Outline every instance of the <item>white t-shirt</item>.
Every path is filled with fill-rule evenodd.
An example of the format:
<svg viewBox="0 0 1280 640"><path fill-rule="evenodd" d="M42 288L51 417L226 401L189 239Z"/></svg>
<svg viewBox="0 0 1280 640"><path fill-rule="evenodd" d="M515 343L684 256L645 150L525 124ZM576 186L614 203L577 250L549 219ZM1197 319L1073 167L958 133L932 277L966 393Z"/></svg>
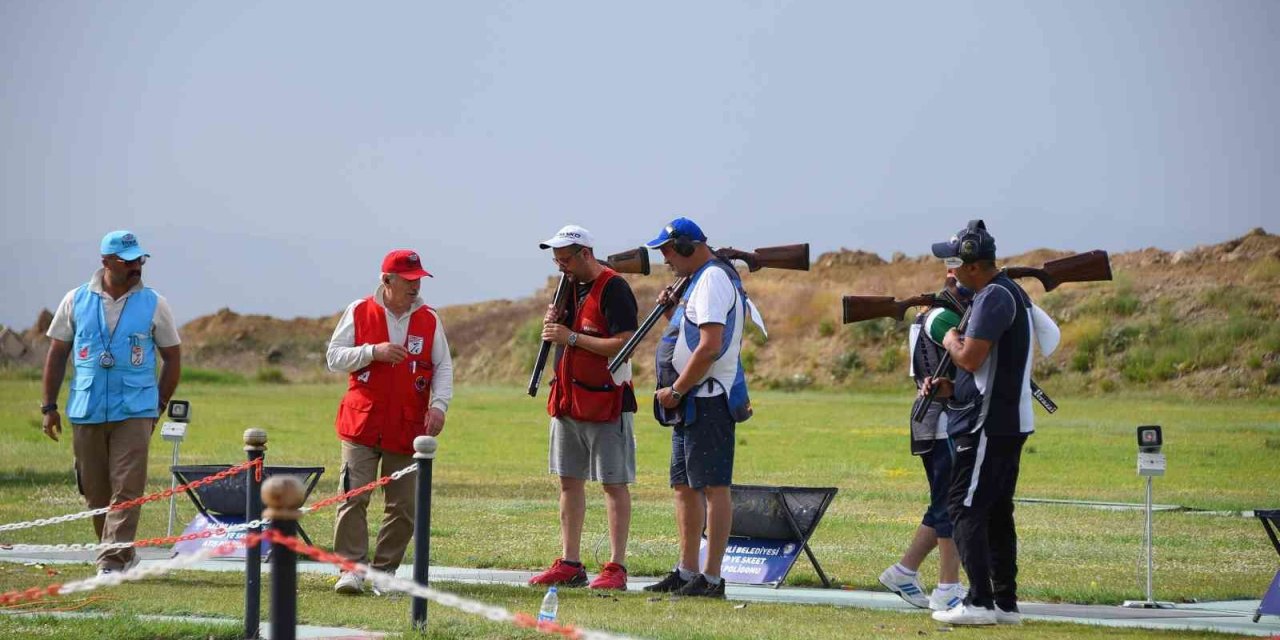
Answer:
<svg viewBox="0 0 1280 640"><path fill-rule="evenodd" d="M165 348L180 345L180 339L171 309L165 297L157 293L157 300L152 322L152 336L157 347ZM114 299L102 289L102 279L105 269L98 269L90 280L89 289L100 296L107 326L104 330L109 334L113 333L129 297L143 288L141 281L118 299ZM58 306L46 334L49 338L69 343L74 341L75 332L74 315L74 300L77 287L66 294Z"/></svg>
<svg viewBox="0 0 1280 640"><path fill-rule="evenodd" d="M728 347L712 365L692 394L699 397L710 397L723 394L733 382L737 367L744 319L739 303L738 291L729 276L720 268L709 265L694 284L689 293L684 312L686 320L699 327L705 324L717 324L726 325L731 313L736 313L734 335L725 336L728 341ZM677 370L682 370L687 360L684 336L679 336L675 363ZM707 378L715 377L720 384L703 384ZM686 325L681 331L688 330Z"/></svg>

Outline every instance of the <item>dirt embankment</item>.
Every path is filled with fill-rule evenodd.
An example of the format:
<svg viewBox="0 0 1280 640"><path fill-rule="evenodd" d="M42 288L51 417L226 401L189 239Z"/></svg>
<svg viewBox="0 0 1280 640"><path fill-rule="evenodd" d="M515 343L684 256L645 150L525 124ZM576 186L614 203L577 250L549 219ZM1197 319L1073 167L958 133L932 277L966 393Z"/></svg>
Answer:
<svg viewBox="0 0 1280 640"><path fill-rule="evenodd" d="M1258 229L1225 243L1172 252L1151 248L1111 256L1115 282L1067 285L1047 296L1036 282L1023 285L1062 325L1064 343L1057 353L1036 365L1040 382L1058 389L1100 391L1158 384L1235 395L1274 395L1280 392L1280 329L1269 328L1280 315L1280 238ZM840 299L845 294L908 296L938 289L942 269L936 259L895 254L889 261L869 252L844 250L818 256L809 272L769 270L742 274L747 290L765 315L769 337L752 330L744 347L744 359L755 385L789 388L848 387L906 382L905 324L885 321L840 325ZM187 367L236 371L251 376L266 369L279 370L290 381L336 377L324 371L324 349L338 316L286 320L222 310L183 325L184 362ZM526 382L537 346L540 317L555 281L551 278L531 297L441 308L460 382ZM43 310L33 327L21 333L0 327L0 366L39 366L43 359L49 314ZM670 277L660 265L650 277L628 276L645 315ZM1003 264L1037 266L1068 252L1042 249L1004 259ZM654 340L650 337L636 353L639 384L648 385Z"/></svg>

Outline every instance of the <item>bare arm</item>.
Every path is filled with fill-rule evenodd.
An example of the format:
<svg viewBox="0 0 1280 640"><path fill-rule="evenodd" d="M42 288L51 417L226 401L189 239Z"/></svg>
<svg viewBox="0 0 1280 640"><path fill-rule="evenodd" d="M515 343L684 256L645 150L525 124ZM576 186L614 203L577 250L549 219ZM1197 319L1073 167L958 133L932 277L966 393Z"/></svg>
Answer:
<svg viewBox="0 0 1280 640"><path fill-rule="evenodd" d="M42 379L43 392L42 399L42 405L55 404L59 395L62 381L65 375L67 359L72 347L71 343L52 338L47 354ZM57 442L62 431L61 417L58 411L54 409L43 416L43 432L53 440Z"/></svg>
<svg viewBox="0 0 1280 640"><path fill-rule="evenodd" d="M975 372L987 358L991 349L991 341L973 337L965 337L956 330L951 328L946 334L943 341L943 345L950 355L955 364L966 371Z"/></svg>
<svg viewBox="0 0 1280 640"><path fill-rule="evenodd" d="M173 395L180 380L181 364L180 344L169 347L158 347L159 354L162 361L159 383L160 410L162 414Z"/></svg>
<svg viewBox="0 0 1280 640"><path fill-rule="evenodd" d="M670 394L673 388L679 390L682 395L691 393L696 385L707 373L717 357L724 330L724 324L708 323L699 326L700 342L691 355L688 364L671 387L659 389L656 396L659 404L667 408L675 408L679 402Z"/></svg>

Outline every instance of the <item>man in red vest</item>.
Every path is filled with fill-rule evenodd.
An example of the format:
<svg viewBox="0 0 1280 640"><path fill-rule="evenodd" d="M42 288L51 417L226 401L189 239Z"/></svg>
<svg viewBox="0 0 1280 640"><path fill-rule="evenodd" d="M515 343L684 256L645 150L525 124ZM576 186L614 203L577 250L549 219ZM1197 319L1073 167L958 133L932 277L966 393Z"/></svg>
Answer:
<svg viewBox="0 0 1280 640"><path fill-rule="evenodd" d="M586 506L585 481L600 481L604 490L612 556L589 586L594 589L626 589L627 572L624 563L631 516L631 501L628 484L635 482L635 444L633 421L637 405L632 387L629 361L615 375L609 372L608 363L637 329L637 304L628 282L595 259L591 233L579 226L569 224L539 246L553 251L553 262L573 283L572 294L563 313L549 306L541 338L556 345L555 376L550 385L548 412L551 416L549 471L559 476L562 555L550 568L529 580L531 585L585 586L589 581L581 559L581 538Z"/></svg>
<svg viewBox="0 0 1280 640"><path fill-rule="evenodd" d="M327 348L327 362L330 370L350 373L348 388L337 411L336 428L342 447L341 491L349 491L379 479L379 462L383 477L414 464L412 440L419 435L437 436L442 430L452 393L452 362L442 323L435 310L425 305L419 295L421 278L431 275L423 269L417 252L397 249L387 254L382 263L381 285L373 295L355 301L344 311ZM416 481L407 475L384 486L385 512L371 564L374 569L395 573L414 531ZM368 562L368 532L366 514L370 492L344 501L336 515L334 550L337 554L356 562ZM363 590L363 577L353 572L343 572L334 589L341 594L360 594Z"/></svg>

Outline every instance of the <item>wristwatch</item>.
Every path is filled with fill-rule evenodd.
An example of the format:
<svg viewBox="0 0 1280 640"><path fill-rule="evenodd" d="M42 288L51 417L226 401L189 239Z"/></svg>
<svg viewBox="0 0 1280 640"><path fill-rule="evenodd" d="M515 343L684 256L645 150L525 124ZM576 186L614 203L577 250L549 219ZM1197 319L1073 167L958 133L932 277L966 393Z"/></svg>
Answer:
<svg viewBox="0 0 1280 640"><path fill-rule="evenodd" d="M567 345L572 347L575 346L578 339L578 333L571 333L567 340Z"/></svg>
<svg viewBox="0 0 1280 640"><path fill-rule="evenodd" d="M682 393L675 389L674 384L670 387L669 387L671 395L675 401L679 402L683 397Z"/></svg>
<svg viewBox="0 0 1280 640"><path fill-rule="evenodd" d="M40 410L42 415L46 415L49 413L58 411L57 410L59 406L55 403L45 405L41 405Z"/></svg>

